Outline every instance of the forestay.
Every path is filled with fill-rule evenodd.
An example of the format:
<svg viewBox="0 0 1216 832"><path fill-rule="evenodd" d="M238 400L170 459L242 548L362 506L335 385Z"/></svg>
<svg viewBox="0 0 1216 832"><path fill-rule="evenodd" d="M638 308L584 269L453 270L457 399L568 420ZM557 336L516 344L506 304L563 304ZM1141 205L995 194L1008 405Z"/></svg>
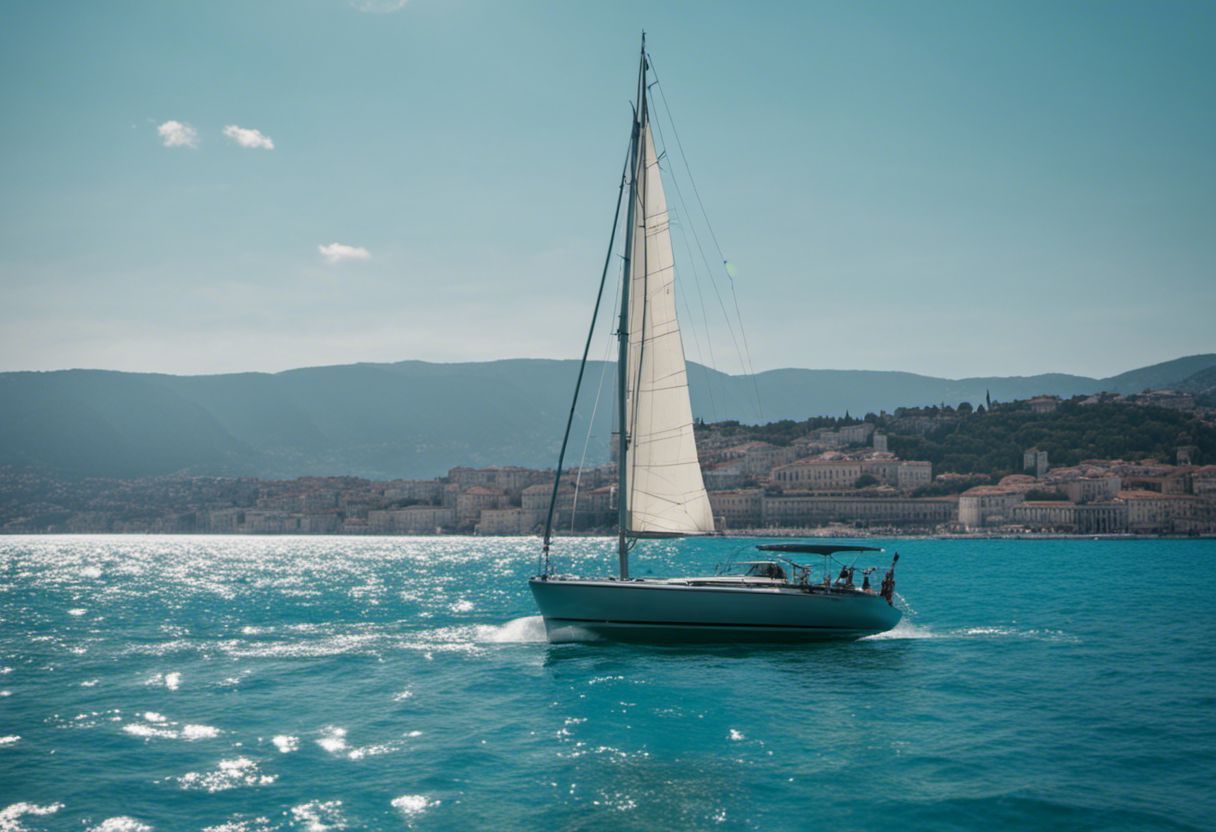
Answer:
<svg viewBox="0 0 1216 832"><path fill-rule="evenodd" d="M639 163L630 264L629 351L626 397L629 534L701 534L714 532L713 519L697 455L683 346L676 314L675 273L666 200L648 116L643 106L640 141L643 152Z"/></svg>

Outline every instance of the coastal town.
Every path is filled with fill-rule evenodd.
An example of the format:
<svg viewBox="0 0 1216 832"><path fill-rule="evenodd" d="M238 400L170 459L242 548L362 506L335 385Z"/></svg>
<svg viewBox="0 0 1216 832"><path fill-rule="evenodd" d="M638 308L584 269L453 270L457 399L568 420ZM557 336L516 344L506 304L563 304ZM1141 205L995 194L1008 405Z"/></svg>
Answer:
<svg viewBox="0 0 1216 832"><path fill-rule="evenodd" d="M1018 470L1001 474L936 470L931 460L900 457L892 448L914 440L884 432L883 426L908 434L932 434L963 418L976 419L969 407L913 409L847 424L807 429L792 438L764 441L737 423L697 426L698 451L717 530L727 534L962 534L1195 535L1216 533L1216 465L1202 463L1197 446L1176 445L1167 458L1091 458L1057 464L1046 449L1023 447ZM514 466L456 467L434 479L375 481L352 477L305 477L287 480L186 476L125 480L59 479L28 471L6 470L0 502L0 528L6 533L151 533L409 535L451 534L532 535L544 528L553 491L554 471ZM563 472L552 523L559 534L593 534L613 527L616 511L616 466L610 463ZM1183 412L1207 425L1213 416L1184 395L1166 391L1118 402L1096 396L1065 403L1049 395L1011 404L1023 420L1049 420L1061 404L1072 407L1154 408L1156 412Z"/></svg>

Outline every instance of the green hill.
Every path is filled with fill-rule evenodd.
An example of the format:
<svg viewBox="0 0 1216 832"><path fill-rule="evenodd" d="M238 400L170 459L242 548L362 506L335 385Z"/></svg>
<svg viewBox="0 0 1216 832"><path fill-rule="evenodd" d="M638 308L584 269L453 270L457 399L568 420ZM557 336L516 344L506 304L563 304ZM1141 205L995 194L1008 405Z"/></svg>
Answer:
<svg viewBox="0 0 1216 832"><path fill-rule="evenodd" d="M1216 429L1186 413L1160 408L1115 403L1087 405L1065 401L1051 414L1035 414L1022 403L997 407L991 413L961 415L922 436L893 433L889 438L889 448L902 458L931 460L936 472L1008 474L1022 472L1022 453L1031 447L1046 451L1053 467L1074 465L1086 459L1153 459L1173 463L1177 447L1191 445L1199 449L1193 460L1199 464L1216 463Z"/></svg>

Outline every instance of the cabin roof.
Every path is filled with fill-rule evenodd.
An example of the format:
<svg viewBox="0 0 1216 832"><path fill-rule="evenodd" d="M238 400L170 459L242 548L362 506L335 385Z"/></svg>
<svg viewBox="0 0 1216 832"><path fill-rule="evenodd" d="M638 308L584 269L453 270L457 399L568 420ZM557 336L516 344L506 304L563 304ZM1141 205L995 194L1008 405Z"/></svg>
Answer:
<svg viewBox="0 0 1216 832"><path fill-rule="evenodd" d="M764 544L756 546L757 550L787 553L828 555L838 552L858 552L871 551L882 552L883 548L866 546L839 544L825 544L792 543L788 544Z"/></svg>

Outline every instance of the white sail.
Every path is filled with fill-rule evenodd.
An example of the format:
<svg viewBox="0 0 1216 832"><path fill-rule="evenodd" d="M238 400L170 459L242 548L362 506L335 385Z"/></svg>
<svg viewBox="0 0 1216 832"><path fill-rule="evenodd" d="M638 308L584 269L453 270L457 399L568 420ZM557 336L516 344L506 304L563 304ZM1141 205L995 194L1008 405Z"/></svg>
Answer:
<svg viewBox="0 0 1216 832"><path fill-rule="evenodd" d="M630 269L629 350L626 402L628 440L627 465L629 532L636 534L696 534L713 532L712 513L702 478L695 441L683 346L676 314L675 275L667 206L649 123L644 110L640 136L642 156L639 166Z"/></svg>

